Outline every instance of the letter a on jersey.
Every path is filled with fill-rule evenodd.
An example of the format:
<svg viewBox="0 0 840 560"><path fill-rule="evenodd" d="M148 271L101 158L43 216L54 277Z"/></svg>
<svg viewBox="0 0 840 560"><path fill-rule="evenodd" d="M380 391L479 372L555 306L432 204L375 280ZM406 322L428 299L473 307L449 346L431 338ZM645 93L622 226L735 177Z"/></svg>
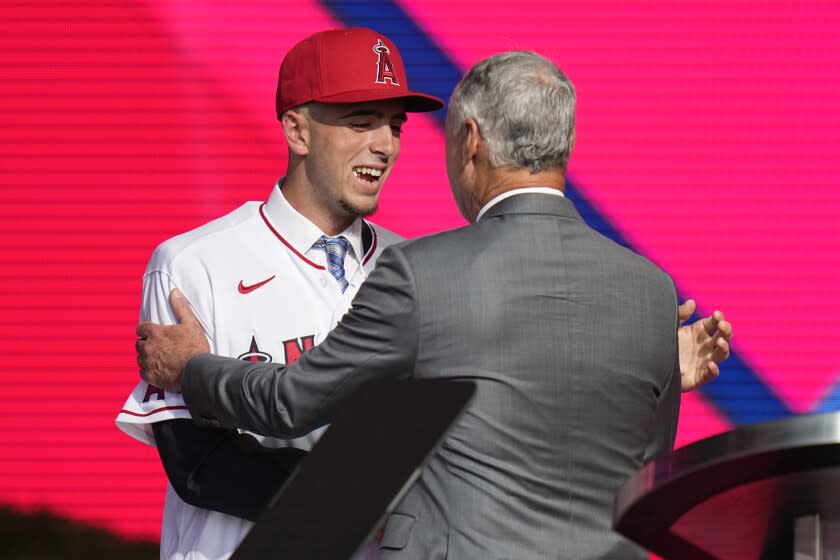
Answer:
<svg viewBox="0 0 840 560"><path fill-rule="evenodd" d="M378 38L377 43L372 49L377 55L377 74L376 83L384 84L388 82L394 85L399 85L390 57L390 49Z"/></svg>

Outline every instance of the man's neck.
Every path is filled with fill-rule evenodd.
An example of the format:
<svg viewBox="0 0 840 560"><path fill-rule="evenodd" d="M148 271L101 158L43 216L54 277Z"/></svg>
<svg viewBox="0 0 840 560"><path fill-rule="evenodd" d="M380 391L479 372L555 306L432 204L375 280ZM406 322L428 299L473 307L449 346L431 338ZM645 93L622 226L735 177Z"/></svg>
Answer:
<svg viewBox="0 0 840 560"><path fill-rule="evenodd" d="M357 217L350 214L335 215L312 195L312 186L304 185L292 178L287 177L282 186L283 193L287 201L295 210L313 223L323 232L329 236L334 236L346 230Z"/></svg>
<svg viewBox="0 0 840 560"><path fill-rule="evenodd" d="M565 174L563 169L552 169L532 173L528 170L518 168L502 167L491 167L486 170L481 185L481 189L476 198L477 208L482 208L485 204L502 193L516 189L531 187L539 187L552 188L563 192L565 188Z"/></svg>

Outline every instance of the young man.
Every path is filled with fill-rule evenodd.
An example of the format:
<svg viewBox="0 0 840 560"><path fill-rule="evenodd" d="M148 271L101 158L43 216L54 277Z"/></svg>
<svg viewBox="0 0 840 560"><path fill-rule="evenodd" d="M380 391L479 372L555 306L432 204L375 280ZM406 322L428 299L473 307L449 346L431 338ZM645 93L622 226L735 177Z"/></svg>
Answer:
<svg viewBox="0 0 840 560"><path fill-rule="evenodd" d="M276 107L288 148L288 170L264 203L249 202L233 212L192 231L166 241L156 249L145 272L141 321L175 323L167 297L176 286L188 296L213 352L251 362L293 363L301 353L319 343L340 319L384 248L401 238L362 219L376 210L379 193L400 152L400 132L408 112L432 111L444 106L440 99L410 91L399 52L388 38L369 29L356 28L315 33L289 50L280 69ZM167 489L161 537L161 559L195 560L227 558L236 548L251 526L251 521L190 505L178 496L190 495L199 485L187 466L196 460L208 461L207 448L216 460L201 473L222 480L248 473L245 483L257 488L282 482L305 450L309 450L321 434L321 429L300 438L285 440L196 428L181 395L140 382L117 417L117 425L131 436L158 447L171 482ZM195 447L176 443L176 437L195 442ZM254 518L246 512L235 511L242 517ZM254 491L255 499L266 493Z"/></svg>

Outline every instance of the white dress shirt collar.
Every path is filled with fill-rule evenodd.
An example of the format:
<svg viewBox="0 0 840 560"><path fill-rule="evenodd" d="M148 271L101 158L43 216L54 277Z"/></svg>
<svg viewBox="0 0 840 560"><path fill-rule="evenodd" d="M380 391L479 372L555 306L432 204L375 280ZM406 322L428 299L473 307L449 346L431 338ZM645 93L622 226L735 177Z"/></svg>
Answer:
<svg viewBox="0 0 840 560"><path fill-rule="evenodd" d="M325 255L323 249L313 249L313 246L324 233L311 221L291 206L282 193L282 177L276 183L265 205L264 210L265 215L271 224L296 251L317 262L325 262ZM358 218L353 221L350 226L339 234L348 240L351 251L348 251L348 257L360 262L363 257L362 248L362 219Z"/></svg>
<svg viewBox="0 0 840 560"><path fill-rule="evenodd" d="M564 197L563 191L554 188L544 187L522 187L524 188L513 189L502 193L493 198L482 207L476 218L476 222L480 220L485 213L493 206L505 199L521 194L547 194Z"/></svg>

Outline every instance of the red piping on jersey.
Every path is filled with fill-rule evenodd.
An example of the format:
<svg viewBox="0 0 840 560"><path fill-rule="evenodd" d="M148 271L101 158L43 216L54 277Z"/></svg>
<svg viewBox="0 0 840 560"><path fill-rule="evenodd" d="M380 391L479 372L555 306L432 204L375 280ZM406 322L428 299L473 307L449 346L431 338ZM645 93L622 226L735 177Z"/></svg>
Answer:
<svg viewBox="0 0 840 560"><path fill-rule="evenodd" d="M156 409L148 413L138 413L122 409L119 414L126 414L134 416L142 417L146 417L154 414L168 410L188 410L188 407L184 405L174 405Z"/></svg>
<svg viewBox="0 0 840 560"><path fill-rule="evenodd" d="M322 270L326 270L326 268L309 260L302 254L295 249L270 223L264 213L265 202L259 207L260 215L267 226L278 239L285 245L296 255L305 262L316 269Z"/></svg>
<svg viewBox="0 0 840 560"><path fill-rule="evenodd" d="M370 260L374 253L376 249L377 245L377 235L375 229L370 224L364 223L370 230L372 234L372 239L371 246L368 252L365 256L361 264L364 265Z"/></svg>

